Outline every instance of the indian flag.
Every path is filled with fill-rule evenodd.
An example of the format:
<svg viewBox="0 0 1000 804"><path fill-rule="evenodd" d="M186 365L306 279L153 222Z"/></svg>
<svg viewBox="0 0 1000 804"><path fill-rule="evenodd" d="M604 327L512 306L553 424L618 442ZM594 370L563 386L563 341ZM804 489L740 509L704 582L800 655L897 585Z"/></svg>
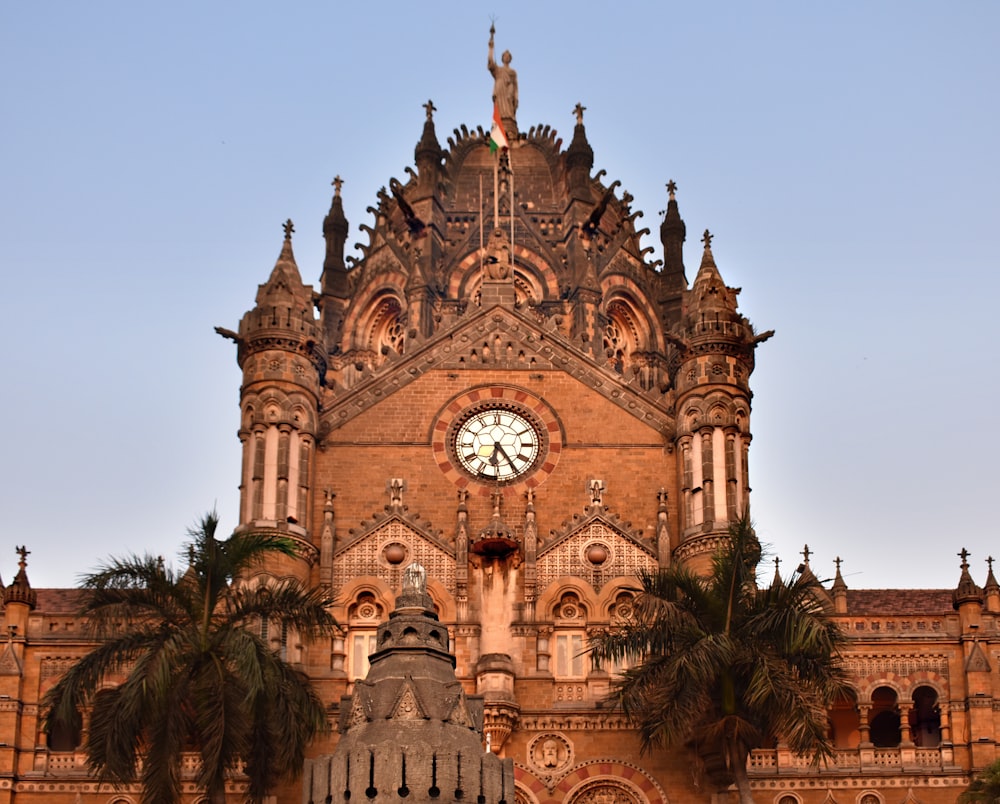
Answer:
<svg viewBox="0 0 1000 804"><path fill-rule="evenodd" d="M494 108L493 123L489 138L489 147L491 153L495 153L500 149L508 150L508 141L503 127L498 109L495 104Z"/></svg>

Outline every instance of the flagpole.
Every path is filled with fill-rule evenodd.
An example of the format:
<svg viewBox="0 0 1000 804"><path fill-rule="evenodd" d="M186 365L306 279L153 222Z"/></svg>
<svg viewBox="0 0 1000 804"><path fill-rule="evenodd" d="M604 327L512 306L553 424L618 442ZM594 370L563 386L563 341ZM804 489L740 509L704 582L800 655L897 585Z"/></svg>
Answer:
<svg viewBox="0 0 1000 804"><path fill-rule="evenodd" d="M514 176L512 166L511 153L508 147L507 155L508 159L509 187L510 228L510 240L511 244L510 253L510 262L511 278L513 282L514 256Z"/></svg>
<svg viewBox="0 0 1000 804"><path fill-rule="evenodd" d="M481 173L479 175L479 214L480 246L480 283L483 279L484 269L484 242L483 187L483 177Z"/></svg>

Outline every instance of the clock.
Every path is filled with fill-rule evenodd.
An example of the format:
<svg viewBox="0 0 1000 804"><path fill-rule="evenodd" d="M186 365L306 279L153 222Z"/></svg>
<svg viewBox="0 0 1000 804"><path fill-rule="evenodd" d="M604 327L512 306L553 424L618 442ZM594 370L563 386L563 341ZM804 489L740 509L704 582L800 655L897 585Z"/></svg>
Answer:
<svg viewBox="0 0 1000 804"><path fill-rule="evenodd" d="M477 479L500 482L508 482L523 476L535 467L541 451L541 438L538 428L528 417L517 410L504 406L487 406L474 410L460 421L454 431L453 450L462 467Z"/></svg>
<svg viewBox="0 0 1000 804"><path fill-rule="evenodd" d="M448 479L460 488L488 498L499 484L513 489L536 488L550 476L556 467L563 447L562 427L555 413L544 400L527 389L511 385L490 384L468 388L445 403L432 423L430 441L435 463Z"/></svg>

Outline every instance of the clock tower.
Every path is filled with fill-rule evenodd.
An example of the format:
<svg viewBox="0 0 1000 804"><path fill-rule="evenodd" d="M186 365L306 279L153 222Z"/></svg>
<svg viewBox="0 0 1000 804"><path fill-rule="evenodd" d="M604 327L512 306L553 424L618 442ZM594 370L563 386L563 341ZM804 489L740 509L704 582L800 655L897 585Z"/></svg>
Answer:
<svg viewBox="0 0 1000 804"><path fill-rule="evenodd" d="M706 234L703 261L690 288L681 255L685 231L672 181L660 236L664 256L654 261L630 193L593 171L594 157L579 104L568 147L551 126L493 131L460 126L442 149L437 137L430 101L408 181L387 179L357 258L343 256L348 229L339 177L323 227L327 248L317 291L304 283L293 255L290 222L276 267L235 334L244 380L241 394L243 457L241 528L286 533L301 544L299 560L269 572L296 575L333 587L342 634L326 644L293 645L298 659L333 707L365 679L382 624L393 610L408 565L426 569L426 593L456 659L456 677L467 693L483 699L482 731L491 751L515 761L518 797L526 804L592 797L605 788L636 804L663 799L656 778L669 771L689 779L683 756L657 756L638 768L638 740L620 715L602 707L616 668L597 666L585 653L588 635L629 616L635 575L679 560L703 568L720 537L748 506L749 379L758 338L736 307L736 291L724 285ZM419 711L419 684L411 690Z"/></svg>

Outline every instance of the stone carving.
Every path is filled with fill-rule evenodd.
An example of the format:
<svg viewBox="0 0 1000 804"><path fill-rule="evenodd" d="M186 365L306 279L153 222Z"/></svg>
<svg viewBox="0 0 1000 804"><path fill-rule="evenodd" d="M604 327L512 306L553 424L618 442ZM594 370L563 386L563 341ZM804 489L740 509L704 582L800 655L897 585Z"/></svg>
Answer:
<svg viewBox="0 0 1000 804"><path fill-rule="evenodd" d="M501 227L495 227L492 232L486 247L485 266L487 278L491 280L508 280L511 275L511 252L509 239L507 233Z"/></svg>
<svg viewBox="0 0 1000 804"><path fill-rule="evenodd" d="M587 787L572 799L571 804L643 804L643 800L635 790L610 780L601 780Z"/></svg>
<svg viewBox="0 0 1000 804"><path fill-rule="evenodd" d="M572 761L573 753L572 747L568 740L560 734L548 732L538 736L529 744L527 756L531 764L544 775L549 775L568 767Z"/></svg>

